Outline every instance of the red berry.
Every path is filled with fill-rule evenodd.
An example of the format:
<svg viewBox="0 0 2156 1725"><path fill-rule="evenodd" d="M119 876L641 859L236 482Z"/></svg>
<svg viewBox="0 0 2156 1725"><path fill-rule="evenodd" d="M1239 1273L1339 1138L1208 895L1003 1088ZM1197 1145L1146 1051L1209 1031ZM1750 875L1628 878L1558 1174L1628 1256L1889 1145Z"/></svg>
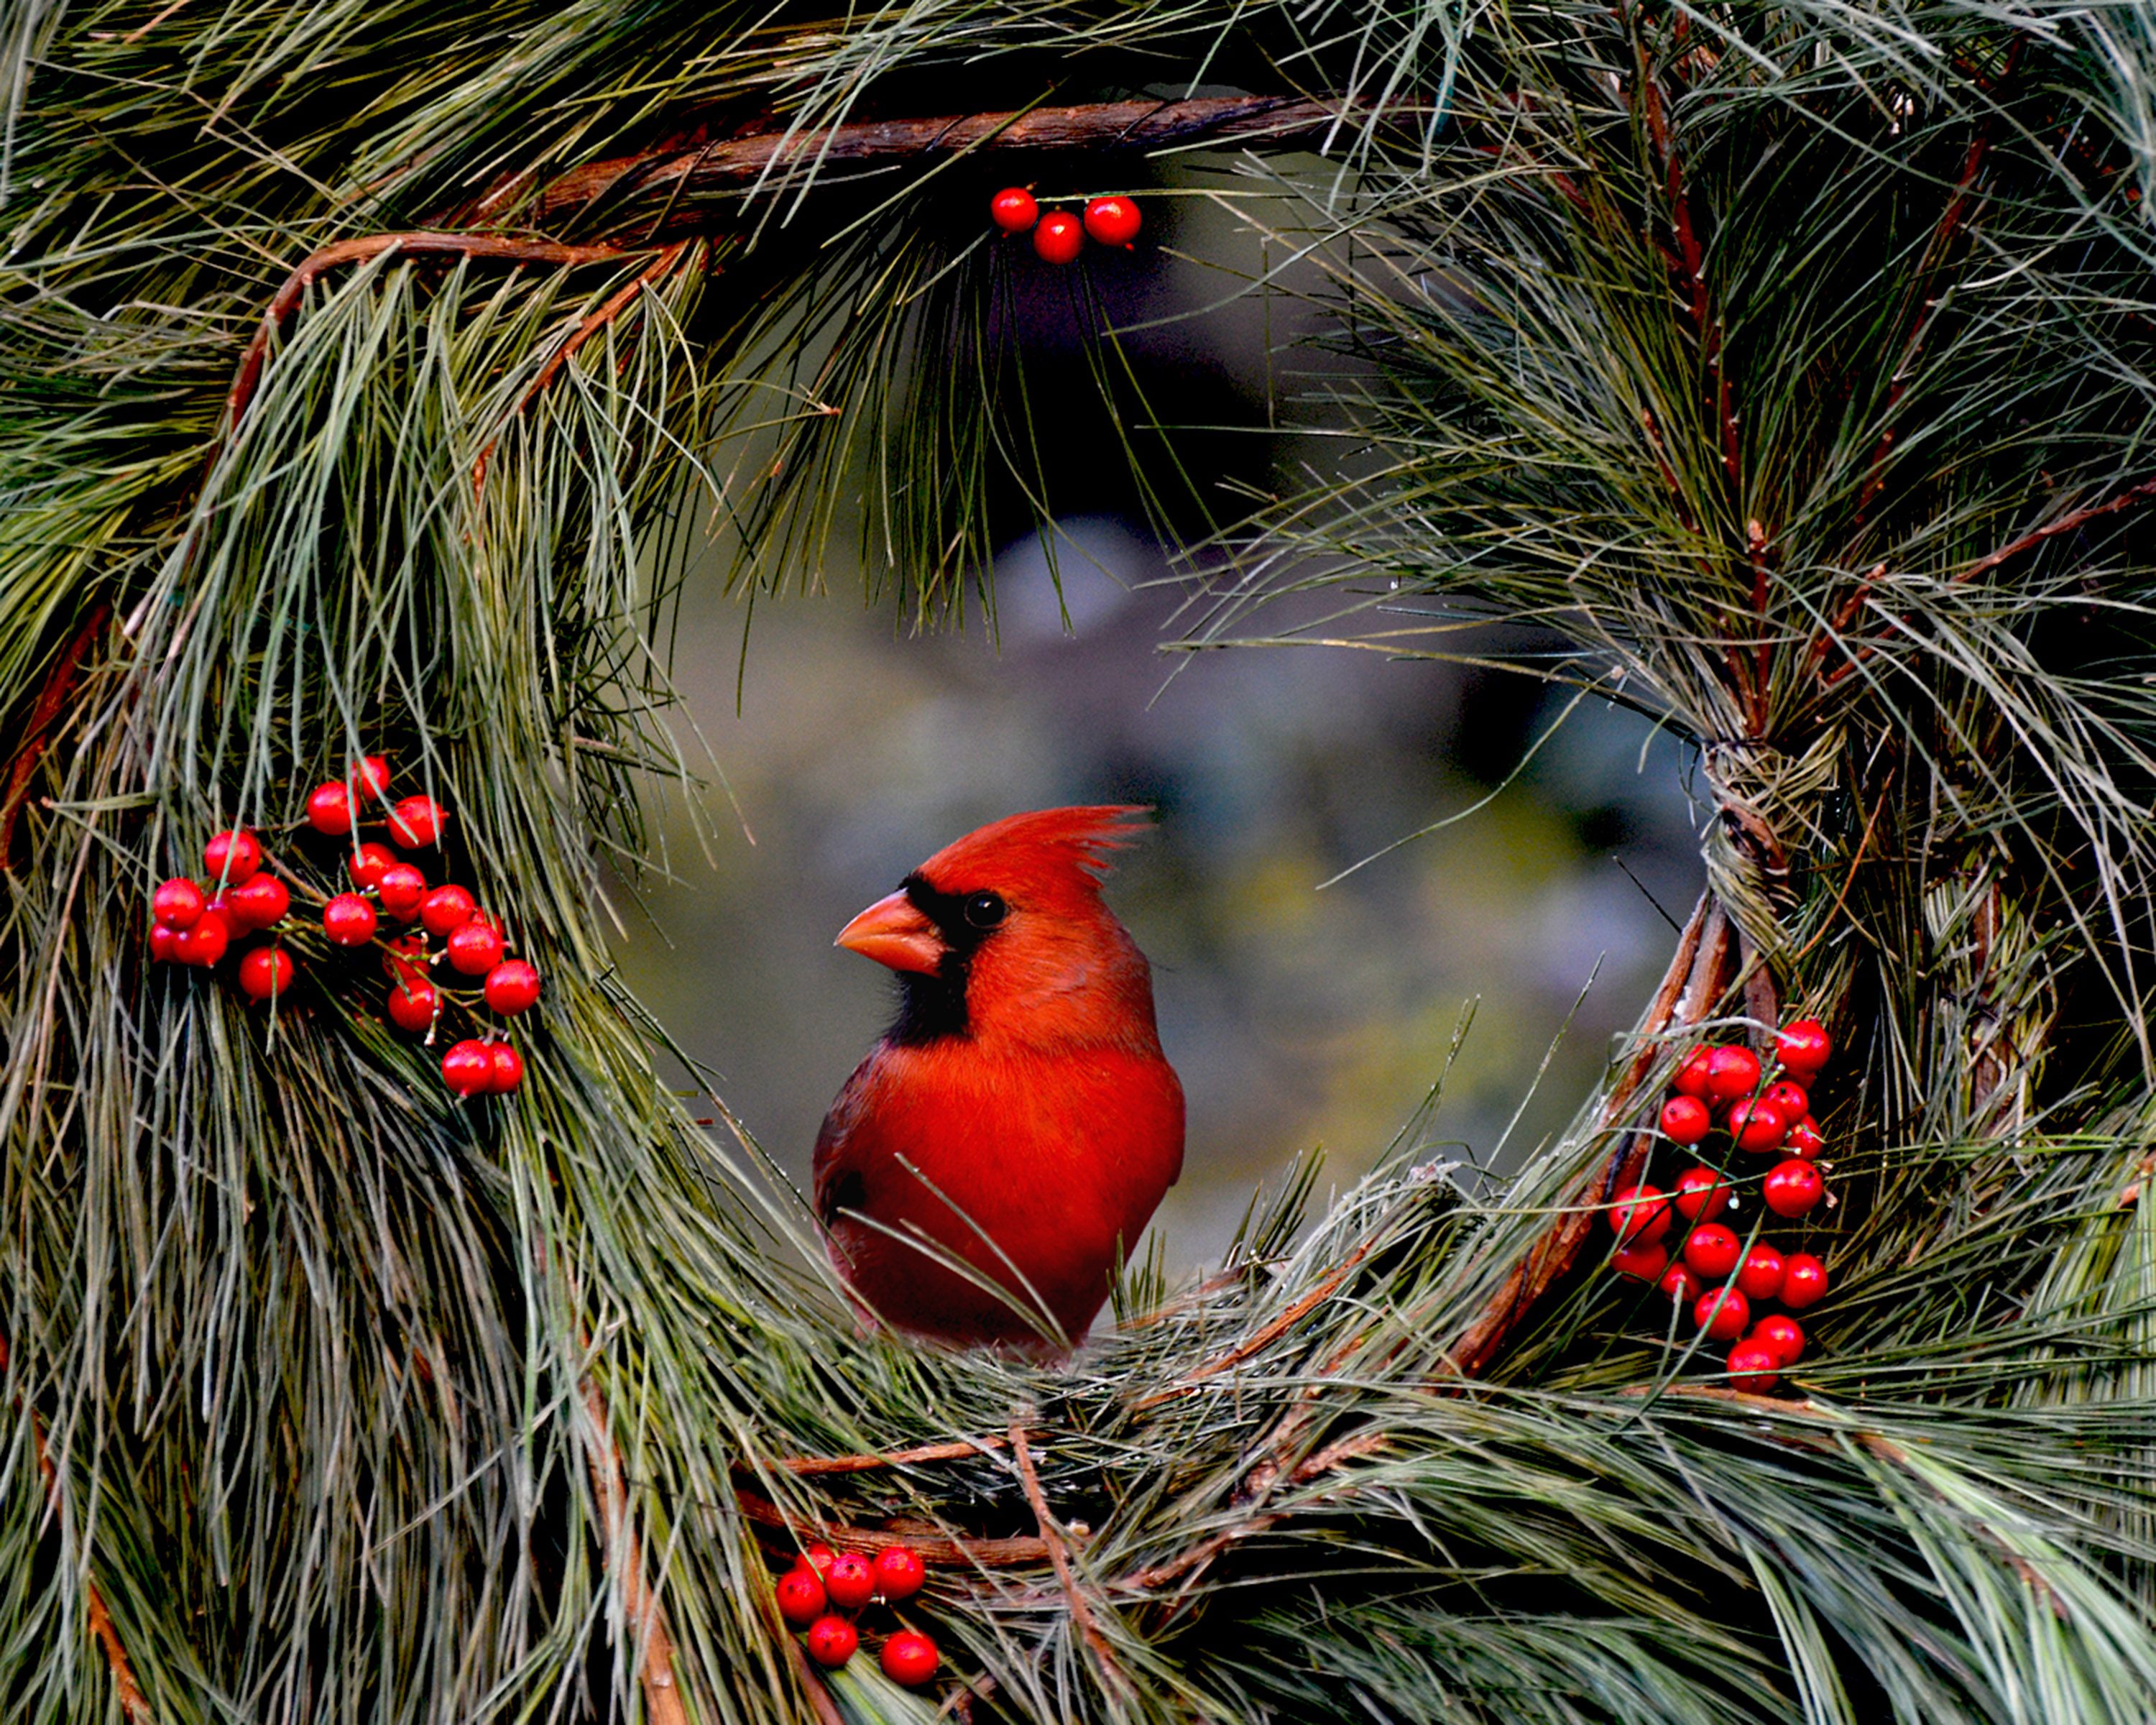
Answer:
<svg viewBox="0 0 2156 1725"><path fill-rule="evenodd" d="M158 922L151 926L149 940L152 960L157 962L172 962L177 960L177 950L179 932L163 923Z"/></svg>
<svg viewBox="0 0 2156 1725"><path fill-rule="evenodd" d="M260 872L223 895L228 918L238 929L266 929L282 921L290 909L290 892L280 880L269 873Z"/></svg>
<svg viewBox="0 0 2156 1725"><path fill-rule="evenodd" d="M520 1088L525 1075L525 1064L517 1051L506 1042L487 1043L491 1066L488 1088L495 1094L508 1095Z"/></svg>
<svg viewBox="0 0 2156 1725"><path fill-rule="evenodd" d="M812 1543L803 1553L801 1561L813 1568L820 1579L827 1571L837 1555L833 1548L822 1543Z"/></svg>
<svg viewBox="0 0 2156 1725"><path fill-rule="evenodd" d="M1618 1273L1634 1280L1652 1282L1661 1276L1669 1260L1667 1246L1656 1242L1637 1242L1620 1247L1610 1258L1611 1267Z"/></svg>
<svg viewBox="0 0 2156 1725"><path fill-rule="evenodd" d="M1780 1148L1787 1132L1787 1121L1779 1111L1763 1101L1747 1097L1732 1104L1726 1118L1727 1127L1740 1148L1762 1154Z"/></svg>
<svg viewBox="0 0 2156 1725"><path fill-rule="evenodd" d="M447 885L435 888L421 901L418 909L419 920L429 932L438 937L446 937L470 920L476 910L475 901L469 891L459 886Z"/></svg>
<svg viewBox="0 0 2156 1725"><path fill-rule="evenodd" d="M485 1093L492 1086L492 1057L488 1045L475 1040L463 1040L453 1045L442 1056L441 1070L447 1086L461 1098Z"/></svg>
<svg viewBox="0 0 2156 1725"><path fill-rule="evenodd" d="M152 911L157 922L175 932L188 927L202 915L208 901L201 887L190 879L177 877L162 881L152 894Z"/></svg>
<svg viewBox="0 0 2156 1725"><path fill-rule="evenodd" d="M1760 1100L1775 1107L1786 1121L1793 1122L1807 1115L1810 1106L1808 1094L1801 1086L1785 1079L1768 1086Z"/></svg>
<svg viewBox="0 0 2156 1725"><path fill-rule="evenodd" d="M1717 1047L1710 1052L1706 1073L1707 1096L1709 1100L1725 1102L1751 1096L1758 1087L1762 1072L1760 1060L1748 1049L1733 1045Z"/></svg>
<svg viewBox="0 0 2156 1725"><path fill-rule="evenodd" d="M349 947L362 945L371 940L376 933L378 922L374 909L365 899L354 893L340 894L327 901L322 913L322 924L326 937L332 944Z"/></svg>
<svg viewBox="0 0 2156 1725"><path fill-rule="evenodd" d="M1656 1187L1644 1183L1623 1189L1615 1194L1616 1207L1609 1212L1610 1224L1622 1240L1635 1244L1645 1244L1661 1239L1670 1226L1671 1216L1665 1194Z"/></svg>
<svg viewBox="0 0 2156 1725"><path fill-rule="evenodd" d="M880 1590L885 1600L894 1603L907 1599L919 1591L925 1583L926 1571L921 1560L910 1548L901 1545L886 1546L875 1558L875 1567Z"/></svg>
<svg viewBox="0 0 2156 1725"><path fill-rule="evenodd" d="M1034 246L1037 254L1044 260L1055 265L1068 265L1080 255L1086 239L1080 219L1066 213L1056 212L1042 218L1034 230Z"/></svg>
<svg viewBox="0 0 2156 1725"><path fill-rule="evenodd" d="M880 1650L880 1663L887 1677L904 1686L916 1687L930 1681L940 1666L940 1655L933 1640L921 1631L903 1629L887 1638Z"/></svg>
<svg viewBox="0 0 2156 1725"><path fill-rule="evenodd" d="M259 869L262 860L261 845L254 835L246 829L233 829L213 835L204 849L206 871L211 879L229 886L248 880Z"/></svg>
<svg viewBox="0 0 2156 1725"><path fill-rule="evenodd" d="M1775 1315L1763 1319L1755 1326L1748 1340L1765 1346L1773 1353L1778 1368L1784 1368L1796 1361L1802 1354L1805 1339L1803 1331L1794 1320L1784 1316Z"/></svg>
<svg viewBox="0 0 2156 1725"><path fill-rule="evenodd" d="M436 801L424 795L413 795L398 802L388 821L393 840L406 848L426 848L438 843L448 815Z"/></svg>
<svg viewBox="0 0 2156 1725"><path fill-rule="evenodd" d="M1671 1087L1680 1095L1703 1100L1708 1096L1707 1070L1714 1051L1712 1048L1703 1047L1694 1050L1680 1065L1671 1082Z"/></svg>
<svg viewBox="0 0 2156 1725"><path fill-rule="evenodd" d="M379 756L367 756L353 770L350 787L352 799L362 803L370 798L378 799L385 796L390 782L390 771L385 758Z"/></svg>
<svg viewBox="0 0 2156 1725"><path fill-rule="evenodd" d="M1792 1311L1804 1309L1817 1302L1829 1290L1829 1276L1824 1263L1814 1255L1799 1253L1790 1255L1785 1261L1784 1278L1779 1297L1782 1304Z"/></svg>
<svg viewBox="0 0 2156 1725"><path fill-rule="evenodd" d="M1142 218L1136 200L1117 195L1092 199L1086 207L1083 224L1087 235L1102 245L1130 247L1141 228Z"/></svg>
<svg viewBox="0 0 2156 1725"><path fill-rule="evenodd" d="M1776 1214L1789 1219L1800 1217L1814 1209L1825 1195L1825 1181L1814 1163L1792 1158L1779 1163L1768 1174L1763 1187L1763 1200Z"/></svg>
<svg viewBox="0 0 2156 1725"><path fill-rule="evenodd" d="M311 828L326 836L342 836L349 834L352 825L352 797L349 788L343 783L331 782L320 784L308 795L305 815Z"/></svg>
<svg viewBox="0 0 2156 1725"><path fill-rule="evenodd" d="M1703 1214L1712 1219L1730 1207L1733 1199L1729 1184L1719 1173L1703 1165L1696 1165L1681 1173L1676 1182L1675 1209L1688 1221L1698 1221Z"/></svg>
<svg viewBox="0 0 2156 1725"><path fill-rule="evenodd" d="M867 1605L875 1596L877 1584L874 1564L865 1554L847 1552L835 1557L824 1574L824 1583L833 1604L844 1610L856 1611Z"/></svg>
<svg viewBox="0 0 2156 1725"><path fill-rule="evenodd" d="M1771 1300L1779 1294L1785 1272L1785 1260L1775 1247L1760 1241L1748 1248L1737 1272L1737 1286L1753 1301Z"/></svg>
<svg viewBox="0 0 2156 1725"><path fill-rule="evenodd" d="M858 1647L858 1634L853 1625L840 1616L824 1615L810 1625L806 1637L807 1650L811 1658L823 1666L834 1669L844 1666L849 1661Z"/></svg>
<svg viewBox="0 0 2156 1725"><path fill-rule="evenodd" d="M1708 1283L1719 1283L1726 1280L1735 1268L1742 1253L1741 1243L1733 1231L1721 1224L1708 1223L1694 1228L1683 1245L1683 1260Z"/></svg>
<svg viewBox="0 0 2156 1725"><path fill-rule="evenodd" d="M1019 233L1031 228L1038 218L1038 205L1034 198L1023 187L1005 187L995 194L991 201L991 217L995 224L1005 232Z"/></svg>
<svg viewBox="0 0 2156 1725"><path fill-rule="evenodd" d="M382 870L376 886L382 908L400 921L409 922L416 915L427 892L427 882L422 871L410 863L397 862Z"/></svg>
<svg viewBox="0 0 2156 1725"><path fill-rule="evenodd" d="M1807 1161L1816 1160L1825 1148L1825 1141L1815 1121L1807 1114L1791 1127L1786 1147L1792 1155Z"/></svg>
<svg viewBox="0 0 2156 1725"><path fill-rule="evenodd" d="M296 974L292 959L280 946L254 948L242 957L237 975L241 990L251 999L262 1001L289 991Z"/></svg>
<svg viewBox="0 0 2156 1725"><path fill-rule="evenodd" d="M1779 1361L1772 1348L1756 1339L1748 1339L1733 1347L1728 1359L1729 1368L1735 1388L1753 1393L1764 1393L1778 1386Z"/></svg>
<svg viewBox="0 0 2156 1725"><path fill-rule="evenodd" d="M1784 1027L1778 1035L1776 1052L1781 1064L1807 1082L1827 1064L1832 1051L1832 1043L1823 1026L1813 1019L1799 1019Z"/></svg>
<svg viewBox="0 0 2156 1725"><path fill-rule="evenodd" d="M1732 1288L1714 1288L1702 1296L1694 1307L1695 1322L1713 1340L1732 1341L1743 1334L1750 1322L1749 1304L1743 1292Z"/></svg>
<svg viewBox="0 0 2156 1725"><path fill-rule="evenodd" d="M506 1016L523 1013L536 1003L541 993L541 978L536 968L522 960L506 960L488 971L484 985L485 1003L492 1010Z"/></svg>
<svg viewBox="0 0 2156 1725"><path fill-rule="evenodd" d="M1657 1285L1662 1292L1678 1303L1689 1304L1697 1300L1705 1291L1705 1285L1687 1265L1680 1260L1670 1265Z"/></svg>
<svg viewBox="0 0 2156 1725"><path fill-rule="evenodd" d="M1712 1122L1710 1111L1703 1101L1693 1096L1680 1095L1666 1102L1660 1117L1661 1127L1665 1135L1680 1145L1690 1146L1698 1143L1707 1135Z"/></svg>
<svg viewBox="0 0 2156 1725"><path fill-rule="evenodd" d="M451 966L465 975L485 975L503 960L504 941L498 931L475 916L449 935L446 949Z"/></svg>
<svg viewBox="0 0 2156 1725"><path fill-rule="evenodd" d="M173 955L179 963L202 968L213 967L223 957L229 944L230 928L221 911L209 907L187 928L175 933Z"/></svg>
<svg viewBox="0 0 2156 1725"><path fill-rule="evenodd" d="M439 1009L440 997L437 989L427 980L413 978L404 980L391 990L388 997L386 1010L390 1021L399 1029L414 1034L431 1029Z"/></svg>
<svg viewBox="0 0 2156 1725"><path fill-rule="evenodd" d="M347 872L355 887L362 890L378 888L382 874L400 861L395 853L384 845L371 841L362 845L346 863Z"/></svg>
<svg viewBox="0 0 2156 1725"><path fill-rule="evenodd" d="M803 1564L798 1566L779 1579L775 1589L777 1602L782 1615L790 1625L803 1629L824 1614L827 1603L825 1589L814 1570Z"/></svg>

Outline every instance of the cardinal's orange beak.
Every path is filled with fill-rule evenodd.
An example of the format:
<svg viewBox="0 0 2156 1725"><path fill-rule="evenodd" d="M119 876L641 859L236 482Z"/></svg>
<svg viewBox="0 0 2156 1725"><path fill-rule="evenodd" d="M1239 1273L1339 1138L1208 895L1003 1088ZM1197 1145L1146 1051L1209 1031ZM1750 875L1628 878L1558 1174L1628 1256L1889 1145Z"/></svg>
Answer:
<svg viewBox="0 0 2156 1725"><path fill-rule="evenodd" d="M839 932L834 943L897 970L933 974L938 971L947 947L934 923L915 906L902 890L887 896L859 913Z"/></svg>

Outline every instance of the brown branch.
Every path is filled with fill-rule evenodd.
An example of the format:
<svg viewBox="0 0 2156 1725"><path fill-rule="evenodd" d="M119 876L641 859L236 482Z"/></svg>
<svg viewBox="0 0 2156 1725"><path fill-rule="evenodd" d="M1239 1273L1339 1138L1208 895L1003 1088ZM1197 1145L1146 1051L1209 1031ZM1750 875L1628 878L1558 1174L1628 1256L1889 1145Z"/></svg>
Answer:
<svg viewBox="0 0 2156 1725"><path fill-rule="evenodd" d="M146 1725L153 1715L136 1676L125 1648L95 1582L88 1576L86 1562L84 1582L85 1625L100 1643L116 1695L129 1720ZM28 1414L37 1463L46 1486L49 1504L56 1516L63 1512L62 1495L57 1468L52 1458L42 1417L37 1408L18 1399L18 1407ZM0 1337L0 1372L6 1369L11 1355L4 1337Z"/></svg>
<svg viewBox="0 0 2156 1725"><path fill-rule="evenodd" d="M571 359L592 337L613 323L627 308L670 275L693 242L684 240L665 247L651 265L581 321L545 362L537 376L521 395L509 417L512 419L521 416L525 408L547 388ZM482 492L485 477L500 434L486 443L475 463L474 495Z"/></svg>
<svg viewBox="0 0 2156 1725"><path fill-rule="evenodd" d="M905 1546L931 1567L978 1568L1035 1565L1049 1558L1049 1546L1044 1538L1028 1537L971 1539L906 1531L868 1528L819 1519L803 1520L757 1494L737 1488L734 1497L744 1520L783 1533L796 1547L803 1536L814 1536L839 1550L874 1554L893 1546Z"/></svg>
<svg viewBox="0 0 2156 1725"><path fill-rule="evenodd" d="M637 1671L649 1725L689 1725L688 1716L675 1680L672 1641L660 1602L644 1586L639 1542L629 1509L627 1486L619 1450L611 1436L608 1404L596 1383L588 1376L583 1384L584 1411L593 1428L593 1442L587 1458L605 1531L607 1565L619 1586L628 1642L639 1657Z"/></svg>
<svg viewBox="0 0 2156 1725"><path fill-rule="evenodd" d="M402 256L446 256L567 266L607 261L633 254L634 250L605 244L572 245L493 235L427 231L413 231L362 236L340 241L317 250L295 266L272 298L260 325L244 353L227 400L226 434L237 427L255 392L271 339L300 305L307 288L331 269L393 254Z"/></svg>
<svg viewBox="0 0 2156 1725"><path fill-rule="evenodd" d="M519 218L541 226L606 200L664 193L668 198L739 187L800 167L977 152L1142 150L1203 139L1281 141L1317 133L1372 116L1409 117L1430 111L1424 104L1391 105L1381 110L1281 96L1251 95L1168 102L1142 100L859 122L829 128L783 131L685 145L675 141L638 154L586 164L546 182L517 213ZM526 175L498 182L470 212L482 220L510 208Z"/></svg>
<svg viewBox="0 0 2156 1725"><path fill-rule="evenodd" d="M1971 563L1952 578L1956 585L1969 581L2054 538L2077 530L2090 521L2126 510L2156 497L2156 477L2139 482L2102 503L2085 507L2033 530Z"/></svg>
<svg viewBox="0 0 2156 1725"><path fill-rule="evenodd" d="M887 1453L863 1453L835 1457L799 1457L771 1458L757 1461L738 1460L732 1464L737 1471L752 1471L762 1466L805 1477L852 1474L933 1461L973 1459L984 1452L1001 1452L1004 1440L988 1437L931 1444Z"/></svg>
<svg viewBox="0 0 2156 1725"><path fill-rule="evenodd" d="M0 868L7 867L12 857L15 825L51 731L73 690L84 663L101 634L110 614L109 605L101 600L94 605L79 631L57 656L23 726L0 794Z"/></svg>
<svg viewBox="0 0 2156 1725"><path fill-rule="evenodd" d="M1131 1695L1130 1686L1075 1580L1062 1531L1050 1512L1026 1441L1026 1429L1023 1422L1013 1421L1009 1439L1027 1500L1034 1512L1073 1624L1092 1651L1108 1686L1127 1698Z"/></svg>
<svg viewBox="0 0 2156 1725"><path fill-rule="evenodd" d="M1516 1266L1480 1316L1446 1352L1460 1376L1476 1377L1496 1359L1512 1333L1558 1281L1576 1266L1609 1194L1636 1178L1652 1141L1626 1133L1600 1167L1588 1171L1563 1198L1562 1212L1553 1227ZM1722 908L1708 893L1697 902L1640 1029L1640 1046L1601 1108L1601 1127L1607 1132L1623 1118L1661 1055L1660 1037L1672 1026L1697 1023L1721 995L1729 979L1732 928Z"/></svg>

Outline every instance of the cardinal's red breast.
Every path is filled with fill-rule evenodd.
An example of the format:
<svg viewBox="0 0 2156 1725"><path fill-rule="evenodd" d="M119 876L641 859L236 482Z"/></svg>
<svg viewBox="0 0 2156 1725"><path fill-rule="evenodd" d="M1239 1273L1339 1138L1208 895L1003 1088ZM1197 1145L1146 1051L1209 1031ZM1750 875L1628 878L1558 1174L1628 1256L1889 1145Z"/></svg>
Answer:
<svg viewBox="0 0 2156 1725"><path fill-rule="evenodd" d="M1115 1261L1131 1249L1181 1166L1184 1125L1182 1090L1158 1044L1147 962L1099 895L1106 859L1142 809L1112 807L1055 809L1015 815L973 832L937 853L842 931L838 942L891 967L901 985L899 1017L847 1082L824 1122L814 1152L815 1199L834 1266L866 1307L901 1330L952 1343L1030 1345L1081 1339L1106 1298Z"/></svg>

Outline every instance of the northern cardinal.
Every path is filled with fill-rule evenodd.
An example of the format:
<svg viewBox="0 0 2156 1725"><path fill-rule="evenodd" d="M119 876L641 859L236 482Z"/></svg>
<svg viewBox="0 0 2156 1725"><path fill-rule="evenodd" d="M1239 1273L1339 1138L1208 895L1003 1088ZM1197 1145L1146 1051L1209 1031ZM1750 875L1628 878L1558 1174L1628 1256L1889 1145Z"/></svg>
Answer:
<svg viewBox="0 0 2156 1725"><path fill-rule="evenodd" d="M948 1343L1052 1352L1081 1339L1106 1298L1114 1262L1131 1248L1180 1169L1185 1132L1183 1090L1159 1045L1147 961L1099 895L1110 851L1122 845L1138 808L1079 807L1013 814L942 849L842 929L835 942L891 968L901 986L898 1017L846 1083L822 1125L814 1152L814 1197L835 1268L866 1307L897 1329Z"/></svg>

